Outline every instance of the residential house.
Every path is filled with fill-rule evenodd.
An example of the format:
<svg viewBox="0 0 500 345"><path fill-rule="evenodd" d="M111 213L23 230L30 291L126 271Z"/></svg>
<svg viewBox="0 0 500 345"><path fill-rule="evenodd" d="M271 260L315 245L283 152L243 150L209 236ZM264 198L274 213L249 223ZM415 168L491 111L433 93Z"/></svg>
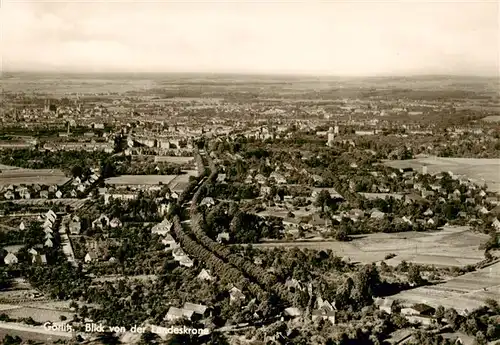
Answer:
<svg viewBox="0 0 500 345"><path fill-rule="evenodd" d="M496 231L500 231L500 222L498 218L495 218L493 222L492 221L492 226Z"/></svg>
<svg viewBox="0 0 500 345"><path fill-rule="evenodd" d="M404 328L406 329L401 329L391 333L389 336L389 338L385 340L385 343L387 343L391 345L401 345L409 343L413 339L413 335L415 331L414 329L408 328Z"/></svg>
<svg viewBox="0 0 500 345"><path fill-rule="evenodd" d="M185 302L182 309L189 311L193 311L194 315L192 316L196 316L198 318L205 318L210 316L210 308L204 305L191 303L189 302Z"/></svg>
<svg viewBox="0 0 500 345"><path fill-rule="evenodd" d="M175 240L171 235L167 233L161 242L166 246L165 250L168 251L168 250L172 250L179 247L179 246Z"/></svg>
<svg viewBox="0 0 500 345"><path fill-rule="evenodd" d="M33 255L32 260L32 264L42 265L47 263L46 255L42 255L36 254L37 255Z"/></svg>
<svg viewBox="0 0 500 345"><path fill-rule="evenodd" d="M424 325L429 325L432 323L433 317L435 310L434 308L422 303L418 303L410 307L402 308L400 313L405 316L410 322L415 323L420 323Z"/></svg>
<svg viewBox="0 0 500 345"><path fill-rule="evenodd" d="M12 253L8 253L4 258L4 262L6 265L10 265L17 264L18 262L18 258Z"/></svg>
<svg viewBox="0 0 500 345"><path fill-rule="evenodd" d="M230 234L227 232L223 232L218 234L216 239L218 243L229 242L230 240Z"/></svg>
<svg viewBox="0 0 500 345"><path fill-rule="evenodd" d="M212 276L208 270L204 269L203 268L199 274L198 274L197 278L202 280L209 281L214 281L215 279L216 278Z"/></svg>
<svg viewBox="0 0 500 345"><path fill-rule="evenodd" d="M426 210L423 214L425 216L432 216L433 214L433 212L430 208Z"/></svg>
<svg viewBox="0 0 500 345"><path fill-rule="evenodd" d="M97 254L95 252L91 251L89 252L88 252L84 258L84 262L87 263L93 262L98 260Z"/></svg>
<svg viewBox="0 0 500 345"><path fill-rule="evenodd" d="M49 197L49 192L46 190L44 190L40 192L40 198L48 199Z"/></svg>
<svg viewBox="0 0 500 345"><path fill-rule="evenodd" d="M205 199L204 197L200 203L200 207L202 205L207 205L205 206L210 207L216 204L215 203L215 202L213 198L211 197L205 197Z"/></svg>
<svg viewBox="0 0 500 345"><path fill-rule="evenodd" d="M484 206L479 209L479 213L483 214L487 214L489 213L488 208L487 210Z"/></svg>
<svg viewBox="0 0 500 345"><path fill-rule="evenodd" d="M186 310L181 308L171 307L170 307L164 319L166 321L171 322L181 320L185 318L189 320L191 320L192 316L193 316L194 312L193 310Z"/></svg>
<svg viewBox="0 0 500 345"><path fill-rule="evenodd" d="M101 216L93 221L92 224L92 228L95 229L97 228L102 229L105 227L109 226L109 221L110 223L109 217L103 214L101 214Z"/></svg>
<svg viewBox="0 0 500 345"><path fill-rule="evenodd" d="M53 210L49 210L46 214L46 218L50 220L52 222L54 222L57 218L57 216Z"/></svg>
<svg viewBox="0 0 500 345"><path fill-rule="evenodd" d="M109 226L112 228L117 228L122 227L122 223L119 219L115 217L116 218L114 218L110 221Z"/></svg>
<svg viewBox="0 0 500 345"><path fill-rule="evenodd" d="M226 179L226 174L218 174L216 182L221 183L225 183Z"/></svg>
<svg viewBox="0 0 500 345"><path fill-rule="evenodd" d="M241 290L233 286L228 292L229 292L230 302L230 304L236 303L236 302L245 300L246 298L246 297L242 292Z"/></svg>
<svg viewBox="0 0 500 345"><path fill-rule="evenodd" d="M70 222L69 223L69 230L71 234L75 235L79 235L81 230L81 223L79 219L72 218Z"/></svg>
<svg viewBox="0 0 500 345"><path fill-rule="evenodd" d="M194 263L194 261L188 257L186 256L185 256L178 261L181 266L188 267L193 267Z"/></svg>
<svg viewBox="0 0 500 345"><path fill-rule="evenodd" d="M187 255L183 250L183 249L179 247L180 248L175 248L172 253L173 256L175 261L179 261L183 258L188 256Z"/></svg>
<svg viewBox="0 0 500 345"><path fill-rule="evenodd" d="M318 298L318 309L313 310L312 313L312 320L321 319L330 321L333 324L335 324L335 317L336 313L335 308L332 304L327 301L320 298Z"/></svg>
<svg viewBox="0 0 500 345"><path fill-rule="evenodd" d="M377 306L379 310L385 311L386 313L391 314L394 306L395 305L394 300L385 298L377 298L375 301L375 305Z"/></svg>
<svg viewBox="0 0 500 345"><path fill-rule="evenodd" d="M293 293L294 292L299 291L303 291L304 289L303 287L297 279L291 278L293 279L290 279L285 282L285 288L286 288Z"/></svg>
<svg viewBox="0 0 500 345"><path fill-rule="evenodd" d="M160 223L159 223L154 226L153 226L151 230L152 234L157 234L163 236L164 236L169 233L173 225L174 224L167 219L165 219Z"/></svg>
<svg viewBox="0 0 500 345"><path fill-rule="evenodd" d="M53 243L51 239L49 238L44 242L44 246L49 247L47 248L51 248L53 247Z"/></svg>
<svg viewBox="0 0 500 345"><path fill-rule="evenodd" d="M15 198L15 194L11 191L10 190L5 193L4 194L4 198L8 200L11 200Z"/></svg>
<svg viewBox="0 0 500 345"><path fill-rule="evenodd" d="M472 345L477 344L476 341L475 337L466 334L462 332L456 332L452 333L442 333L441 336L445 339L450 341L455 345Z"/></svg>
<svg viewBox="0 0 500 345"><path fill-rule="evenodd" d="M21 222L19 226L19 228L22 232L23 231L25 230L25 226L24 222Z"/></svg>
<svg viewBox="0 0 500 345"><path fill-rule="evenodd" d="M59 200L62 196L63 195L61 191L58 190L55 194L56 198L59 198Z"/></svg>
<svg viewBox="0 0 500 345"><path fill-rule="evenodd" d="M289 318L296 318L302 316L302 312L299 308L293 307L289 307L284 310L284 315Z"/></svg>

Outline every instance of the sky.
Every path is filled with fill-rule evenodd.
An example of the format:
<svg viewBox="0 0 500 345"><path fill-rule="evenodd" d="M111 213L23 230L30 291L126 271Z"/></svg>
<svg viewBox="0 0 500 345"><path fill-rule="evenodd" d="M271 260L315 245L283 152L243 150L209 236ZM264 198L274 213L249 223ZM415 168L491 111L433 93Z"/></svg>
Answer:
<svg viewBox="0 0 500 345"><path fill-rule="evenodd" d="M126 1L44 1L0 0L1 71L122 72L197 72L220 73L297 74L355 76L406 75L436 74L498 76L500 69L500 7L498 1L478 0L466 2L462 1L337 1L321 2L316 0L302 1Z"/></svg>

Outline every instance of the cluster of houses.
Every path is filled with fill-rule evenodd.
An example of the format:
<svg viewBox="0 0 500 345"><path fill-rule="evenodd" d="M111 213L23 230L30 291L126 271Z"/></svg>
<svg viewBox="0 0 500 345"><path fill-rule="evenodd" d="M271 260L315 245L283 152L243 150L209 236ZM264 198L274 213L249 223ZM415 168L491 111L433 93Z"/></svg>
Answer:
<svg viewBox="0 0 500 345"><path fill-rule="evenodd" d="M91 168L92 173L89 177L85 179L82 177L75 177L71 182L72 189L69 193L70 197L74 197L73 198L77 197L78 193L83 193L90 187L95 183L97 182L100 176L95 169Z"/></svg>
<svg viewBox="0 0 500 345"><path fill-rule="evenodd" d="M33 185L8 185L0 188L0 198L6 200L29 199L46 199L77 198L79 194L83 193L98 180L99 176L98 172L92 171L92 174L86 179L84 181L79 177L74 178L69 185L65 184L61 186L55 185L31 184Z"/></svg>
<svg viewBox="0 0 500 345"><path fill-rule="evenodd" d="M0 194L6 200L27 199L42 198L40 199L58 198L62 198L64 194L58 187L57 185L44 186L44 185L35 184L29 186L17 185L19 186L9 185L2 189L3 194Z"/></svg>
<svg viewBox="0 0 500 345"><path fill-rule="evenodd" d="M153 226L151 230L152 234L156 234L162 236L162 242L165 246L165 251L171 251L174 259L176 261L182 266L187 267L192 267L194 264L193 260L186 254L180 246L175 240L170 233L174 224L166 218L163 221Z"/></svg>
<svg viewBox="0 0 500 345"><path fill-rule="evenodd" d="M36 245L28 250L28 253L33 257L31 258L32 264L47 264L47 259L45 254L41 254L44 248L54 248L54 233L55 225L57 221L57 215L52 209L47 212L39 217L39 221L43 222L42 228L44 233L44 242ZM4 264L9 265L17 264L19 261L18 257L16 256L14 252L9 252L4 258ZM21 221L19 228L22 232L26 229L26 225Z"/></svg>

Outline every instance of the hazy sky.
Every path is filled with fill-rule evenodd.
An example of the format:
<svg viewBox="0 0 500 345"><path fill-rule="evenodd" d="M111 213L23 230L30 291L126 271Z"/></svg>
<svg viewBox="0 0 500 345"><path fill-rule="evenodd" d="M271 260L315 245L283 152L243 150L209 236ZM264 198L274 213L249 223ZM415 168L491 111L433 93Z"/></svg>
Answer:
<svg viewBox="0 0 500 345"><path fill-rule="evenodd" d="M0 21L2 42L0 53L4 70L183 72L301 73L342 75L427 74L498 75L500 54L499 21L500 13L499 2L476 0L468 2L448 1L433 2L385 1L299 1L190 1L67 1L52 2L37 0L30 1L2 0Z"/></svg>

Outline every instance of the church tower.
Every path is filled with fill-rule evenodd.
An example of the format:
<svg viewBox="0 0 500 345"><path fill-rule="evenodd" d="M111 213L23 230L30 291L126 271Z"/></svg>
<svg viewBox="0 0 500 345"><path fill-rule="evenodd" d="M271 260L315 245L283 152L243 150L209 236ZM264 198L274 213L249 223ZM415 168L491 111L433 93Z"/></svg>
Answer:
<svg viewBox="0 0 500 345"><path fill-rule="evenodd" d="M331 126L328 131L328 137L327 146L332 147L333 147L334 144L334 140L335 136L334 130Z"/></svg>

